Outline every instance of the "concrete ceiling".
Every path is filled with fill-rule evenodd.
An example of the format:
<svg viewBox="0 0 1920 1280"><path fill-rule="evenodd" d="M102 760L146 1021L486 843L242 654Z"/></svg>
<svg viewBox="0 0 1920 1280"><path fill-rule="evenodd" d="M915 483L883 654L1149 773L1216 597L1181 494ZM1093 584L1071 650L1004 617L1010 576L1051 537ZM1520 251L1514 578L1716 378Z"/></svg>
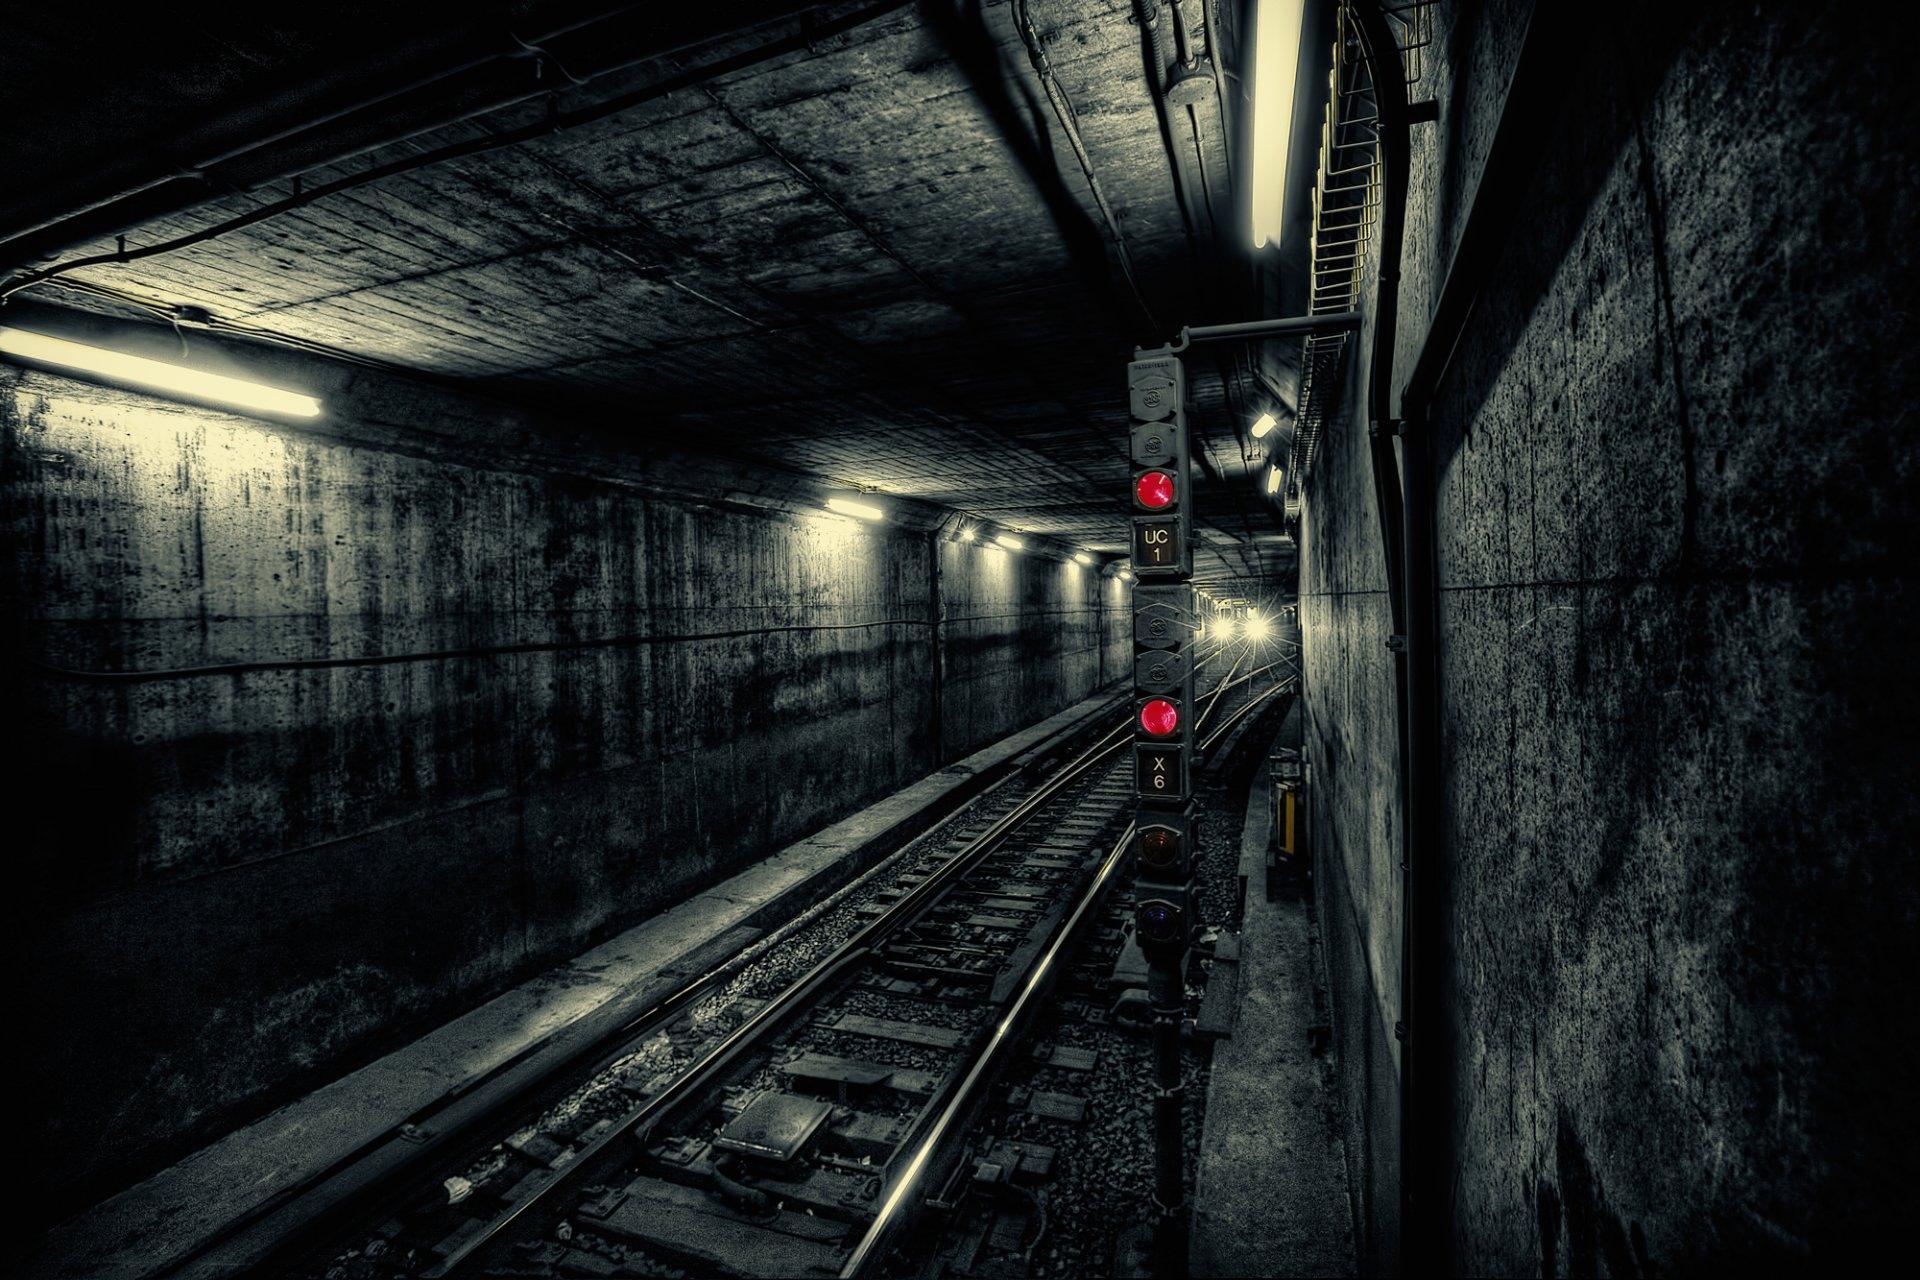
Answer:
<svg viewBox="0 0 1920 1280"><path fill-rule="evenodd" d="M14 7L0 30L0 165L14 180L0 197L0 263L14 278L79 258L147 250L283 204L258 220L164 252L66 270L16 295L95 310L166 313L448 378L512 401L631 433L636 443L694 449L934 503L1115 555L1125 552L1125 361L1180 328L1252 316L1252 277L1214 76L1193 81L1193 105L1157 104L1148 80L1149 47L1131 0L802 5L788 0L666 16L540 2L491 7L453 28L354 4L309 17L207 18L166 7L107 32L77 28L56 10ZM1202 514L1200 576L1291 575L1293 554L1256 482L1265 464L1244 433L1269 400L1241 351L1198 348L1189 354ZM1232 1L1184 0L1189 51L1205 51L1207 13L1220 10L1226 69L1235 67ZM1181 41L1171 7L1155 3L1164 60L1177 65ZM1227 125L1238 128L1238 89L1228 80Z"/></svg>

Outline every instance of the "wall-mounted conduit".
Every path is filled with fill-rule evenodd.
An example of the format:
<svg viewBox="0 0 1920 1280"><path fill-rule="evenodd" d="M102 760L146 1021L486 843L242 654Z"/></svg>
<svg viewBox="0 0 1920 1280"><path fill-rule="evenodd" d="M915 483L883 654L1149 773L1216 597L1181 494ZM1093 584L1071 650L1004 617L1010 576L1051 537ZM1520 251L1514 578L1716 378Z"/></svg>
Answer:
<svg viewBox="0 0 1920 1280"><path fill-rule="evenodd" d="M36 659L30 663L36 670L50 677L82 682L121 683L287 671L377 666L526 654L640 647L748 638L787 633L865 630L893 627L933 628L940 624L930 618L895 618L853 623L829 624L802 624L695 633L651 633L562 641L528 642L380 655L250 661L182 668L115 671L71 669ZM953 621L971 623L1047 618L1102 617L1105 612L1095 609L1038 610L960 618Z"/></svg>

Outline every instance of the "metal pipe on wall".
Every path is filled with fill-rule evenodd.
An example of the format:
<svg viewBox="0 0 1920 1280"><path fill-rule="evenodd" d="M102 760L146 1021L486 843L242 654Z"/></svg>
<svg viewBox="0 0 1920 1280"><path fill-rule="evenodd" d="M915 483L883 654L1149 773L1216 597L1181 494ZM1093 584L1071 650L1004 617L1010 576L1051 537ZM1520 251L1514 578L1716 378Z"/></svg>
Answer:
<svg viewBox="0 0 1920 1280"><path fill-rule="evenodd" d="M1425 435L1392 417L1393 366L1407 201L1410 127L1405 73L1383 11L1377 4L1362 3L1352 9L1370 62L1378 121L1382 196L1374 339L1368 391L1369 439L1393 604L1402 808L1402 947L1400 985L1400 1254L1440 1273L1451 1272L1451 1234L1445 1204L1450 1187L1452 1090L1445 990L1450 945L1444 888L1446 869L1440 816L1435 538Z"/></svg>

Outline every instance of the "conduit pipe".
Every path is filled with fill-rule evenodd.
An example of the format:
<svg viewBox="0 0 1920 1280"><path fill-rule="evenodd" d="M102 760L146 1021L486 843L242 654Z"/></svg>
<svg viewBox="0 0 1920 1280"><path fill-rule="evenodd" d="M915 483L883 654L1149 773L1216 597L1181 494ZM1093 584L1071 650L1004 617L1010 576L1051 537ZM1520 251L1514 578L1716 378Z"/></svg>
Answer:
<svg viewBox="0 0 1920 1280"><path fill-rule="evenodd" d="M1146 59L1149 93L1155 112L1185 233L1196 262L1200 260L1199 238L1195 212L1181 153L1165 91L1169 63L1162 29L1159 0L1135 0L1135 14L1145 36L1144 55Z"/></svg>
<svg viewBox="0 0 1920 1280"><path fill-rule="evenodd" d="M1574 64L1573 17L1563 5L1538 4L1530 14L1501 113L1481 171L1467 203L1467 214L1420 350L1400 391L1401 417L1423 421L1454 356L1493 264L1505 249L1518 214L1519 194L1533 179Z"/></svg>
<svg viewBox="0 0 1920 1280"><path fill-rule="evenodd" d="M1410 159L1410 118L1405 75L1384 14L1377 3L1360 3L1353 10L1372 73L1378 121L1382 194L1375 322L1368 391L1368 432L1392 612L1402 817L1402 921L1400 1021L1401 1256L1443 1274L1452 1272L1451 1232L1447 1212L1451 1168L1452 1068L1445 995L1450 944L1440 807L1436 582L1430 460L1425 430L1410 432L1393 414L1393 368Z"/></svg>
<svg viewBox="0 0 1920 1280"><path fill-rule="evenodd" d="M372 92L359 101L200 160L195 167L139 184L0 243L0 264L18 264L198 205L227 192L252 190L368 154L383 147L541 97L568 80L578 82L620 72L721 37L733 29L706 15L675 21L627 7L568 24L530 43L507 36L489 57L467 57L391 90ZM907 0L882 0L867 6L805 4L799 0L767 0L753 10L762 24L799 21L800 30L739 53L725 54L691 74L671 71L660 81L584 107L550 111L549 119L374 167L274 203L220 226L231 230L336 191L445 159L497 149L622 110L708 76L757 62L901 7ZM96 256L25 274L7 290L60 274L73 266L150 256L152 248ZM458 92L451 106L407 104L405 99L427 93ZM518 69L532 56L554 67L554 81ZM564 61L538 46L563 36L573 42ZM355 119L380 106L393 109L380 119ZM597 24L611 25L612 31L587 30ZM185 238L166 247L185 247Z"/></svg>

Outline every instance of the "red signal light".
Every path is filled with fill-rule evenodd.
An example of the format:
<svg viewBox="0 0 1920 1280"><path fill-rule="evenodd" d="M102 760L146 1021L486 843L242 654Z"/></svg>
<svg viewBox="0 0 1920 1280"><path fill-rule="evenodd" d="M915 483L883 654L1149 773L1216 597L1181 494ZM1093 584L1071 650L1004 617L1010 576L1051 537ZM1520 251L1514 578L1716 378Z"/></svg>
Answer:
<svg viewBox="0 0 1920 1280"><path fill-rule="evenodd" d="M1150 470L1141 475L1136 482L1136 497L1142 506L1151 509L1161 509L1171 505L1175 497L1174 479L1169 473L1159 470Z"/></svg>
<svg viewBox="0 0 1920 1280"><path fill-rule="evenodd" d="M1141 727L1150 735L1163 737L1172 734L1179 725L1179 712L1176 704L1164 699L1151 699L1142 706L1139 716Z"/></svg>

